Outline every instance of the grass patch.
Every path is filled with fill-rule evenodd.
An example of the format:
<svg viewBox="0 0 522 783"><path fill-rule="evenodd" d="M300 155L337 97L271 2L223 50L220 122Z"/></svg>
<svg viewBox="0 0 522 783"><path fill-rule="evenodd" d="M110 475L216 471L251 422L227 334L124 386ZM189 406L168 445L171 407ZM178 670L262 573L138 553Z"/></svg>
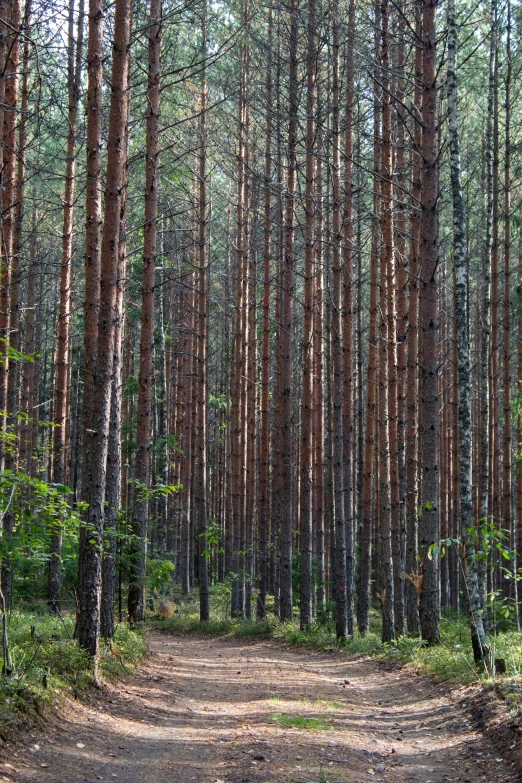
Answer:
<svg viewBox="0 0 522 783"><path fill-rule="evenodd" d="M269 716L269 720L276 724L286 728L296 728L313 731L319 731L328 730L332 728L330 723L323 719L310 718L297 715L291 715L284 713L276 713Z"/></svg>

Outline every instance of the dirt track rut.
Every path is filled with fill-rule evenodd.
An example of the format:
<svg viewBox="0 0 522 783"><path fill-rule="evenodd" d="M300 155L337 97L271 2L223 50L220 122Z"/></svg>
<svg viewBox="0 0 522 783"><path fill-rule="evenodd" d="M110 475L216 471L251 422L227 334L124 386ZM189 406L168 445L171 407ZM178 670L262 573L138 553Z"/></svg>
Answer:
<svg viewBox="0 0 522 783"><path fill-rule="evenodd" d="M49 730L31 735L30 744L19 748L0 764L1 783L108 783L326 783L480 783L511 783L518 779L509 764L483 736L474 731L465 712L442 687L408 672L394 670L374 660L351 660L337 653L314 653L263 642L245 643L233 640L153 633L149 639L151 654L135 674L109 687L90 706L74 705Z"/></svg>

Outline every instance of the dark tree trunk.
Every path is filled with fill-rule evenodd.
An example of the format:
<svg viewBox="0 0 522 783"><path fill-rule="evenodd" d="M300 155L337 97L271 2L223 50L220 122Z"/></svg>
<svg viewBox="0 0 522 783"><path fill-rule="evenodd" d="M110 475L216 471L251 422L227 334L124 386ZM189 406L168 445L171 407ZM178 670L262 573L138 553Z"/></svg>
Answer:
<svg viewBox="0 0 522 783"><path fill-rule="evenodd" d="M429 549L439 541L438 478L438 314L437 277L438 251L438 173L437 118L436 0L422 0L422 39L419 43L423 51L422 84L423 88L422 105L423 128L421 154L423 163L422 178L420 237L420 268L419 272L420 292L419 315L421 334L420 357L420 462L422 475L421 508L419 523L419 545L423 578L422 591L420 598L421 637L430 645L440 641L439 620L439 558L435 551Z"/></svg>

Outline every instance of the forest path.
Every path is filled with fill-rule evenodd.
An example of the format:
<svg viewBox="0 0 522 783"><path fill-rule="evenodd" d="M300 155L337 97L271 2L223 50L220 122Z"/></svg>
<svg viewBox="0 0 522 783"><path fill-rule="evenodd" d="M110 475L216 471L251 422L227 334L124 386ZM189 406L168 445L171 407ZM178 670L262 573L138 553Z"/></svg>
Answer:
<svg viewBox="0 0 522 783"><path fill-rule="evenodd" d="M18 749L7 762L0 764L0 781L22 783L96 783L100 781L120 783L332 783L440 783L448 781L501 783L517 779L484 737L474 731L462 710L442 688L425 679L392 669L375 660L351 660L337 653L313 653L262 641L252 642L193 636L173 636L155 632L149 636L150 655L134 674L109 687L90 706L73 705L62 723L32 737L32 746ZM281 724L296 722L301 726Z"/></svg>

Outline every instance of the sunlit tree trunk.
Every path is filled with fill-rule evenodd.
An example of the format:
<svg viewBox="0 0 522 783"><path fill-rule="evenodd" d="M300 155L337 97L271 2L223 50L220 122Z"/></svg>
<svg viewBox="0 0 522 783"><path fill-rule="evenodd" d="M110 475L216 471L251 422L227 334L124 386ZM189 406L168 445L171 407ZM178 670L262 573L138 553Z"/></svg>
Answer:
<svg viewBox="0 0 522 783"><path fill-rule="evenodd" d="M53 436L53 483L58 484L65 484L67 447L66 438L68 380L71 319L71 273L73 253L73 235L76 171L77 126L82 60L84 16L82 1L78 11L78 23L76 43L74 37L74 0L70 0L68 30L68 81L69 103L67 150L64 202L60 282L60 303L58 327L57 364L57 380L55 394L55 408ZM48 598L51 610L59 610L60 604L62 565L61 561L62 535L61 530L54 530L51 539Z"/></svg>
<svg viewBox="0 0 522 783"><path fill-rule="evenodd" d="M117 295L118 257L120 213L125 164L125 137L127 121L128 76L131 6L129 0L116 0L111 84L112 88L107 148L107 166L105 182L105 210L101 254L101 270L97 351L94 383L93 428L95 433L85 491L88 506L86 511L84 532L80 542L78 595L79 599L78 641L96 661L98 652L100 628L101 572L106 472L115 332L114 323Z"/></svg>

